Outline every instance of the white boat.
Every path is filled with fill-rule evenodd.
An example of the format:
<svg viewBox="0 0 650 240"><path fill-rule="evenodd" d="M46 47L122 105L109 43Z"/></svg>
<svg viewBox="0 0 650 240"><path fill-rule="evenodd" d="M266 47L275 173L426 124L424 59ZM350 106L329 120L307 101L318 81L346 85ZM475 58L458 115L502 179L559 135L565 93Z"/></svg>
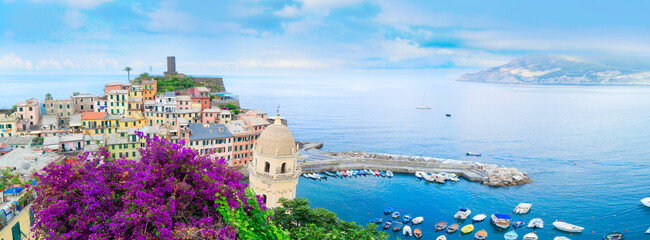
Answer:
<svg viewBox="0 0 650 240"><path fill-rule="evenodd" d="M581 231L585 229L584 228L576 225L570 224L565 222L555 221L553 224L554 227L560 230L568 232L583 232Z"/></svg>
<svg viewBox="0 0 650 240"><path fill-rule="evenodd" d="M479 214L477 215L476 215L472 218L473 222L480 222L484 220L485 220L486 216L486 214Z"/></svg>
<svg viewBox="0 0 650 240"><path fill-rule="evenodd" d="M423 222L423 217L421 216L419 217L417 217L412 220L412 224L415 225L419 224Z"/></svg>
<svg viewBox="0 0 650 240"><path fill-rule="evenodd" d="M394 175L392 171L387 171L386 174L387 177L393 177Z"/></svg>
<svg viewBox="0 0 650 240"><path fill-rule="evenodd" d="M442 175L438 174L434 174L433 177L434 181L437 183L445 184L444 183L446 182L444 177Z"/></svg>
<svg viewBox="0 0 650 240"><path fill-rule="evenodd" d="M423 176L424 179L429 182L433 182L435 179L434 180L434 175L427 173L426 172Z"/></svg>
<svg viewBox="0 0 650 240"><path fill-rule="evenodd" d="M403 228L403 234L406 236L411 236L412 234L412 232L410 226L406 225Z"/></svg>
<svg viewBox="0 0 650 240"><path fill-rule="evenodd" d="M425 172L417 171L415 174L415 175L418 179L422 179L426 174Z"/></svg>
<svg viewBox="0 0 650 240"><path fill-rule="evenodd" d="M650 234L650 226L646 231L645 233L648 234Z"/></svg>
<svg viewBox="0 0 650 240"><path fill-rule="evenodd" d="M459 180L458 176L456 174L450 173L447 176L447 178L451 181L458 182Z"/></svg>
<svg viewBox="0 0 650 240"><path fill-rule="evenodd" d="M424 95L422 101L421 105L422 103L422 105L416 107L416 109L431 109L431 106L428 106L424 105L425 96L427 95Z"/></svg>
<svg viewBox="0 0 650 240"><path fill-rule="evenodd" d="M519 214L527 214L530 210L532 207L532 203L519 203L515 209L514 208L514 213Z"/></svg>
<svg viewBox="0 0 650 240"><path fill-rule="evenodd" d="M650 207L650 197L646 197L648 198L645 198L641 200L642 204L646 206L646 207Z"/></svg>
<svg viewBox="0 0 650 240"><path fill-rule="evenodd" d="M437 236L436 240L447 240L447 239L445 235L442 235L438 237Z"/></svg>
<svg viewBox="0 0 650 240"><path fill-rule="evenodd" d="M560 237L556 237L552 240L572 240L570 238L562 236L558 236Z"/></svg>
<svg viewBox="0 0 650 240"><path fill-rule="evenodd" d="M468 218L471 213L471 210L466 208L461 208L454 216L455 219L459 219L464 220Z"/></svg>
<svg viewBox="0 0 650 240"><path fill-rule="evenodd" d="M544 223L542 219L540 218L535 218L531 220L528 225L529 228L542 228L544 227Z"/></svg>
<svg viewBox="0 0 650 240"><path fill-rule="evenodd" d="M524 234L523 240L538 240L538 236L534 233L529 233L525 235Z"/></svg>
<svg viewBox="0 0 650 240"><path fill-rule="evenodd" d="M311 176L313 179L320 180L321 178L321 176L315 173L312 173Z"/></svg>

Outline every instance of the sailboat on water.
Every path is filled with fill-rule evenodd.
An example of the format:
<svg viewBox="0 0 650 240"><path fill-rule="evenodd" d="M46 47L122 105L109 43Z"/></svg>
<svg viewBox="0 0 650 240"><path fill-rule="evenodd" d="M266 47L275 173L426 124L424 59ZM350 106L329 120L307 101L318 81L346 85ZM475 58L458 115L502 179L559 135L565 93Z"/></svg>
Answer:
<svg viewBox="0 0 650 240"><path fill-rule="evenodd" d="M416 107L416 109L431 109L431 106L428 106L424 105L425 96L427 95L424 95L422 101L422 105Z"/></svg>

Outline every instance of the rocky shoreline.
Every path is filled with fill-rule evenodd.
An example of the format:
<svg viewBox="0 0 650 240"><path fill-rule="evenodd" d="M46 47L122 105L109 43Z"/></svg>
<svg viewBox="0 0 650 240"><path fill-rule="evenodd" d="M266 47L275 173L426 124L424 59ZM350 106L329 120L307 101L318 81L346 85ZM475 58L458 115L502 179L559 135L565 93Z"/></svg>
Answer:
<svg viewBox="0 0 650 240"><path fill-rule="evenodd" d="M492 187L498 187L517 186L534 182L526 175L528 174L517 169L493 164L489 164L473 161L466 161L419 156L396 155L392 154L374 153L369 153L361 151L331 152L320 151L320 154L328 156L334 159L366 159L371 160L373 159L395 161L416 162L422 162L443 164L461 164L470 165L472 169L485 173L485 177L481 180L482 184Z"/></svg>

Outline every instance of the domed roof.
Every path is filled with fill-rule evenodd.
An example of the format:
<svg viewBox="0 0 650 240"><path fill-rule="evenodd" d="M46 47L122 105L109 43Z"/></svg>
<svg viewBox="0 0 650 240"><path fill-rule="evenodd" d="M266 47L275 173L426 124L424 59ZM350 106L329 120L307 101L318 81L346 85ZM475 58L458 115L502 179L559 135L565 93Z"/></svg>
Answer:
<svg viewBox="0 0 650 240"><path fill-rule="evenodd" d="M287 156L292 155L297 151L295 142L292 134L288 128L281 123L281 119L278 117L276 117L275 122L266 127L259 137L257 144L257 151L261 153L266 155L279 156Z"/></svg>

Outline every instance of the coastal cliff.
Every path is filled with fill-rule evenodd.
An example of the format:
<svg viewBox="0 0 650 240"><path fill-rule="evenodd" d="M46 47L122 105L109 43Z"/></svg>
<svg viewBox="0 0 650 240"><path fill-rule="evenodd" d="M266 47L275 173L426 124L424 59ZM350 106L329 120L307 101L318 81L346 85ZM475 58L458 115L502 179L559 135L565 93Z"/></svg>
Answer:
<svg viewBox="0 0 650 240"><path fill-rule="evenodd" d="M646 60L635 60L615 58L600 59L592 58L588 59L584 58L565 56L545 55L533 55L512 60L506 64L477 72L462 75L457 81L472 82L511 83L540 84L568 84L591 85L650 85L650 63Z"/></svg>

